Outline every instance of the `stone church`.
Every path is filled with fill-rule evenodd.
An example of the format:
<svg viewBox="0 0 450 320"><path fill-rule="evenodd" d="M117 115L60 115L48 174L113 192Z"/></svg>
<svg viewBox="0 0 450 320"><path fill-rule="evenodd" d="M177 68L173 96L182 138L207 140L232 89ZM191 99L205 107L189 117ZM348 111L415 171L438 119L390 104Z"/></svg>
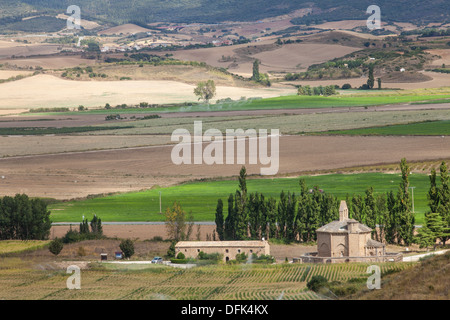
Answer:
<svg viewBox="0 0 450 320"><path fill-rule="evenodd" d="M372 229L361 223L353 219L349 219L348 212L348 208L345 201L341 201L339 211L339 220L327 224L316 230L317 236L317 252L308 253L300 258L302 262L323 262L328 263L360 261L361 262L368 262L399 261L401 258L401 254L394 254L386 252L385 244L379 242L371 239L371 235Z"/></svg>

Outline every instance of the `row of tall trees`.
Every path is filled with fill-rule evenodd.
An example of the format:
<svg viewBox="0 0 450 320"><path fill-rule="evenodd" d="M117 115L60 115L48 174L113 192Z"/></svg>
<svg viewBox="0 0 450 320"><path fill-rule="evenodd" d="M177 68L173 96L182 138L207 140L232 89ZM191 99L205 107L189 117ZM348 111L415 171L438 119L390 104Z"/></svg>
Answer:
<svg viewBox="0 0 450 320"><path fill-rule="evenodd" d="M244 166L240 171L239 182L239 189L228 197L228 211L225 219L224 216L222 199L218 199L215 216L216 230L220 240L236 240L270 238L280 239L289 242L296 240L301 240L306 242L316 240L315 229L338 218L338 198L325 194L317 186L309 190L304 180L300 180L300 194L282 191L278 200L272 197L267 197L259 193L248 193L246 183L246 170Z"/></svg>
<svg viewBox="0 0 450 320"><path fill-rule="evenodd" d="M316 230L323 225L339 218L339 202L336 197L325 193L316 186L309 190L304 180L300 180L300 194L281 192L279 199L267 197L259 193L248 193L246 181L246 170L244 166L240 171L238 191L228 197L228 211L225 219L223 200L218 198L215 216L216 230L220 240L235 240L269 238L275 238L284 240L288 242L296 240L307 242L316 240ZM430 211L425 214L425 225L419 229L418 235L415 235L415 215L412 211L412 203L409 178L410 168L405 158L400 161L401 180L396 192L392 190L386 193L374 193L373 187L368 187L363 194L359 194L346 197L350 217L366 225L372 229L372 239L390 244L410 245L416 243L427 246L435 243L438 238L444 243L450 238L450 183L446 165L443 161L440 167L440 182L438 186L436 170L432 170L430 177L430 189L428 195Z"/></svg>
<svg viewBox="0 0 450 320"><path fill-rule="evenodd" d="M372 228L372 238L378 241L393 244L400 244L409 245L413 243L414 239L414 230L415 216L411 209L412 203L409 191L409 177L410 169L405 159L402 159L400 165L402 179L398 188L397 193L390 191L385 194L379 194L375 195L373 187L369 187L363 195L359 194L351 197L347 196L347 201L349 212L349 217L354 219Z"/></svg>
<svg viewBox="0 0 450 320"><path fill-rule="evenodd" d="M50 211L47 210L47 204L41 199L30 199L26 194L18 194L13 197L7 196L3 197L0 202L0 240L7 240L13 239L22 240L47 240L50 233L51 224L50 217Z"/></svg>
<svg viewBox="0 0 450 320"><path fill-rule="evenodd" d="M438 239L445 245L446 241L448 241L450 237L450 181L447 166L445 162L442 162L439 168L440 176L440 184L438 184L437 173L435 169L433 168L429 177L430 181L430 187L427 196L429 208L430 210L425 213L425 223L419 230L415 241L422 247L435 246Z"/></svg>

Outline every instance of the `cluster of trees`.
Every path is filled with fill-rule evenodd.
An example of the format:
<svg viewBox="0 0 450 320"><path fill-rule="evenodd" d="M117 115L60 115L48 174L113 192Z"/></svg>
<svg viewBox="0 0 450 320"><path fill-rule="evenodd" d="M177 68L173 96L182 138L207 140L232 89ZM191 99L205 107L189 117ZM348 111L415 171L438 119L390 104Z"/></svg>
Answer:
<svg viewBox="0 0 450 320"><path fill-rule="evenodd" d="M250 80L260 83L267 86L271 86L271 83L268 74L264 73L260 73L259 69L260 61L257 59L255 59L253 63L252 76Z"/></svg>
<svg viewBox="0 0 450 320"><path fill-rule="evenodd" d="M300 95L307 95L305 96L320 95L327 96L334 95L338 92L336 92L336 87L333 85L321 86L315 87L311 87L308 85L304 86L299 86L297 94Z"/></svg>
<svg viewBox="0 0 450 320"><path fill-rule="evenodd" d="M431 169L430 180L430 188L427 197L430 211L425 214L425 223L419 230L415 241L422 247L435 246L438 239L445 245L446 241L450 238L450 180L448 174L448 170L445 162L442 162L439 169L440 173L440 186L437 182L437 173L435 169Z"/></svg>
<svg viewBox="0 0 450 320"><path fill-rule="evenodd" d="M316 240L315 230L319 227L336 219L339 215L337 198L326 194L317 187L308 189L304 180L300 180L300 196L290 192L281 192L279 200L272 197L266 198L263 194L255 193L248 193L246 185L246 170L244 166L240 171L239 182L239 189L228 197L228 216L224 218L222 199L218 199L215 216L216 230L220 240L236 240L270 238L274 238L289 242L299 239L305 242Z"/></svg>
<svg viewBox="0 0 450 320"><path fill-rule="evenodd" d="M176 242L182 240L189 240L192 234L193 230L194 223L193 216L192 212L186 213L182 207L181 204L175 201L172 206L167 208L165 213L166 221L165 219L168 238Z"/></svg>
<svg viewBox="0 0 450 320"><path fill-rule="evenodd" d="M379 194L375 195L372 187L368 188L363 195L355 195L351 197L347 196L347 201L349 212L349 217L354 219L372 228L372 238L378 241L393 244L400 244L409 245L414 242L414 226L415 220L414 213L411 211L412 203L409 191L409 180L408 176L410 172L406 159L402 159L400 165L402 176L401 182L396 193L390 191L385 194Z"/></svg>
<svg viewBox="0 0 450 320"><path fill-rule="evenodd" d="M308 242L317 240L316 230L323 225L338 219L340 202L335 196L324 193L318 186L309 189L304 180L300 180L300 194L281 192L279 200L272 197L266 198L263 194L255 193L248 193L246 185L246 170L244 166L240 171L239 182L239 189L228 197L228 215L224 217L224 205L222 199L218 199L215 215L216 230L220 240L234 240L272 238L280 239L286 242L299 241ZM450 237L450 183L446 166L444 162L440 165L440 186L436 182L436 173L434 169L430 176L430 190L428 196L429 200L430 212L425 215L426 223L419 231L418 235L414 235L415 227L415 216L411 209L412 205L409 182L410 168L405 159L401 159L400 166L402 178L397 191L375 194L373 187L369 187L363 194L354 195L346 197L350 217L372 228L372 239L390 244L409 245L413 243L418 243L422 246L434 245L439 238L444 244Z"/></svg>
<svg viewBox="0 0 450 320"><path fill-rule="evenodd" d="M47 204L41 199L30 199L26 194L18 194L13 197L6 196L1 199L0 204L0 240L10 240L14 239L21 240L47 240L50 233L51 224L50 217L50 212L47 208Z"/></svg>
<svg viewBox="0 0 450 320"><path fill-rule="evenodd" d="M103 231L101 219L94 215L91 221L89 223L88 219L83 219L79 226L79 231L73 230L71 226L64 236L62 240L63 243L71 243L86 240L100 239L103 238Z"/></svg>
<svg viewBox="0 0 450 320"><path fill-rule="evenodd" d="M450 34L450 28L444 29L430 28L426 28L422 30L417 30L405 31L400 34L403 35L419 35L422 37L430 37L449 36Z"/></svg>

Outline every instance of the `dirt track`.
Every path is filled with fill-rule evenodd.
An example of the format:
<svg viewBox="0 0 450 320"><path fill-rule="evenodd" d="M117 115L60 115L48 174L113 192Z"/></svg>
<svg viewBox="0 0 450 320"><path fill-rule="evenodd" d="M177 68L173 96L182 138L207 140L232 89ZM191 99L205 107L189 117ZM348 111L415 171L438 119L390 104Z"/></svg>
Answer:
<svg viewBox="0 0 450 320"><path fill-rule="evenodd" d="M203 178L224 177L237 175L242 165L174 165L171 160L172 145L150 147L36 156L5 158L0 160L0 174L5 176L0 182L0 194L13 195L17 193L26 193L31 196L51 197L61 199L83 197L92 194L146 189L156 185L165 186L183 181ZM450 139L446 137L369 137L319 136L282 136L280 140L280 156L279 175L289 175L318 170L329 170L357 166L397 163L404 157L409 161L419 161L450 158ZM248 174L260 174L261 165L250 165L246 164Z"/></svg>

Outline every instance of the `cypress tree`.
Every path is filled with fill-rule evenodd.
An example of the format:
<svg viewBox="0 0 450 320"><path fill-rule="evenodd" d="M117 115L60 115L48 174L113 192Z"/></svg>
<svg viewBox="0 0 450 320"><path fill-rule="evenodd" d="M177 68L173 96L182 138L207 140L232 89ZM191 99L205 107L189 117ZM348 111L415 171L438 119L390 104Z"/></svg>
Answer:
<svg viewBox="0 0 450 320"><path fill-rule="evenodd" d="M217 207L216 208L215 216L216 230L220 241L224 240L224 224L223 207L223 203L222 199L218 199Z"/></svg>
<svg viewBox="0 0 450 320"><path fill-rule="evenodd" d="M414 230L414 221L415 223L414 215L411 211L411 200L409 194L409 180L408 178L410 170L405 158L402 158L400 166L402 174L402 180L399 186L397 196L397 202L398 224L399 225L398 232L398 243L400 244L402 240L405 245L409 245L412 243Z"/></svg>
<svg viewBox="0 0 450 320"><path fill-rule="evenodd" d="M446 163L442 162L440 166L440 174L441 186L439 189L439 195L440 205L436 211L439 213L446 226L446 234L448 235L442 237L444 245L446 241L450 238L450 234L448 232L448 227L450 227L450 180L448 174Z"/></svg>
<svg viewBox="0 0 450 320"><path fill-rule="evenodd" d="M224 236L226 240L235 240L236 238L235 227L236 229L236 218L235 216L236 214L234 206L234 199L233 194L230 194L228 198L228 212L227 216L225 220Z"/></svg>
<svg viewBox="0 0 450 320"><path fill-rule="evenodd" d="M430 181L430 188L427 195L428 200L428 204L431 212L439 212L440 194L440 192L437 186L436 181L436 170L433 168L429 177Z"/></svg>

